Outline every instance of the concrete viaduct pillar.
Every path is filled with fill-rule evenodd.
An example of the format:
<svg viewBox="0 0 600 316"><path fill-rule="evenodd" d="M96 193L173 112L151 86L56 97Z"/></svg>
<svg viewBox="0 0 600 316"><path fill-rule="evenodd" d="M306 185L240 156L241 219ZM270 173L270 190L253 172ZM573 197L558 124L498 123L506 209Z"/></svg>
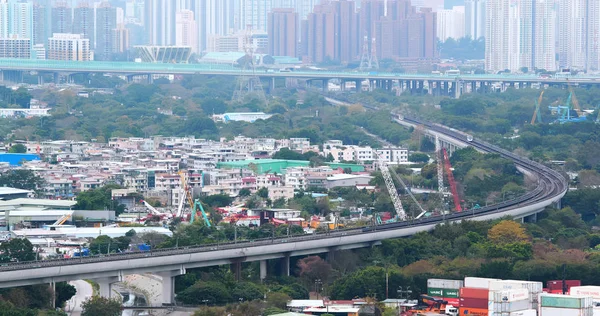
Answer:
<svg viewBox="0 0 600 316"><path fill-rule="evenodd" d="M286 256L280 259L279 261L280 275L283 276L290 276L290 257L291 256L287 255Z"/></svg>
<svg viewBox="0 0 600 316"><path fill-rule="evenodd" d="M110 298L112 293L112 284L122 281L122 277L107 277L103 278L99 278L92 280L97 283L99 287L99 293L98 291L99 296L106 298Z"/></svg>
<svg viewBox="0 0 600 316"><path fill-rule="evenodd" d="M178 270L166 271L157 273L162 279L162 304L171 304L175 303L175 292L174 294L175 286L175 277L185 274L185 268L182 267Z"/></svg>
<svg viewBox="0 0 600 316"><path fill-rule="evenodd" d="M237 262L233 262L230 266L231 270L233 273L236 281L240 281L241 279L241 269L242 269L241 265L241 261L235 261Z"/></svg>

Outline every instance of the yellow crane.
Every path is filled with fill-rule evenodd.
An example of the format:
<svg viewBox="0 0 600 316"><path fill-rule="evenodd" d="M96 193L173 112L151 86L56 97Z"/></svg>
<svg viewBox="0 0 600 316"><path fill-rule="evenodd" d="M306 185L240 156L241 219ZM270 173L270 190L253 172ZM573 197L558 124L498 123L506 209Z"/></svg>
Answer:
<svg viewBox="0 0 600 316"><path fill-rule="evenodd" d="M538 118L538 122L541 122L540 108L542 100L545 91L546 90L542 91L536 103L536 105L531 121L531 125L533 125L535 124L536 118ZM538 117L539 115L539 119Z"/></svg>
<svg viewBox="0 0 600 316"><path fill-rule="evenodd" d="M584 115L583 111L582 111L579 103L577 98L576 97L575 92L571 83L567 77L566 81L567 79L568 88L571 95L571 99L573 106L573 108L576 112L578 116L579 117L583 117Z"/></svg>

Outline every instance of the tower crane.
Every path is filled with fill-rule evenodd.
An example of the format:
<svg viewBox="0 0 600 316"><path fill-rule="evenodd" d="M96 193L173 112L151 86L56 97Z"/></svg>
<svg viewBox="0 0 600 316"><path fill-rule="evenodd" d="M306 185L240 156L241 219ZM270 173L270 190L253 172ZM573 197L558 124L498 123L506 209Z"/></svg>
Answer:
<svg viewBox="0 0 600 316"><path fill-rule="evenodd" d="M567 79L568 89L569 89L571 100L573 107L579 117L583 117L584 115L583 111L581 110L580 105L576 96L572 85L568 78Z"/></svg>
<svg viewBox="0 0 600 316"><path fill-rule="evenodd" d="M390 170L391 174L401 183L403 187L416 205L418 206L421 212L415 219L419 219L420 218L428 212L422 208L421 204L417 201L417 200L400 176L397 175L394 170Z"/></svg>
<svg viewBox="0 0 600 316"><path fill-rule="evenodd" d="M538 122L542 123L542 116L541 118L540 108L542 100L545 90L541 92L539 97L537 101L536 100L535 108L531 121L531 125L534 125L537 117Z"/></svg>
<svg viewBox="0 0 600 316"><path fill-rule="evenodd" d="M443 180L443 154L441 148L440 140L438 135L436 135L435 140L435 149L437 156L437 167L438 187L438 191L443 195L445 195L446 191Z"/></svg>
<svg viewBox="0 0 600 316"><path fill-rule="evenodd" d="M462 208L460 204L460 199L458 195L456 184L453 175L447 151L444 147L442 150L443 153L444 163L451 191L453 198L454 205L457 212L461 212Z"/></svg>
<svg viewBox="0 0 600 316"><path fill-rule="evenodd" d="M402 221L407 219L406 213L403 207L396 188L389 170L386 161L384 161L382 155L375 153L377 157L377 161L380 170L384 179L385 184L393 204L397 215L397 218Z"/></svg>

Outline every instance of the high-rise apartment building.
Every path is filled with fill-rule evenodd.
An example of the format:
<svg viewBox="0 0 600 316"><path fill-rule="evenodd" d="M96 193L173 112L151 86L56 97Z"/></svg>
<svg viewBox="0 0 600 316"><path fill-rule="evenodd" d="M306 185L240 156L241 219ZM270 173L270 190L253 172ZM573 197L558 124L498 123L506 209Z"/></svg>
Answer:
<svg viewBox="0 0 600 316"><path fill-rule="evenodd" d="M81 34L70 34L56 33L54 36L48 39L47 56L48 60L84 61L90 61L90 48L89 39L84 39Z"/></svg>
<svg viewBox="0 0 600 316"><path fill-rule="evenodd" d="M303 32L307 32L306 41L306 52L308 61L318 63L328 60L335 60L335 23L336 15L334 6L327 4L321 4L314 7L313 13L308 15L307 24Z"/></svg>
<svg viewBox="0 0 600 316"><path fill-rule="evenodd" d="M554 61L556 40L556 14L554 0L487 0L486 13L486 42L485 65L487 71L496 72L504 70L519 71L524 68L533 70L535 68L549 70L555 70L556 66Z"/></svg>
<svg viewBox="0 0 600 316"><path fill-rule="evenodd" d="M437 15L437 36L440 41L445 41L449 38L457 39L461 38L465 36L465 6L456 6L449 10L438 10Z"/></svg>
<svg viewBox="0 0 600 316"><path fill-rule="evenodd" d="M94 58L100 60L110 60L113 52L113 31L116 27L116 8L112 7L108 1L103 1L96 10L96 46Z"/></svg>
<svg viewBox="0 0 600 316"><path fill-rule="evenodd" d="M192 10L195 14L195 19L198 29L198 46L196 51L200 53L206 51L209 45L209 38L217 36L223 36L232 34L239 29L239 3L236 3L237 0L192 0Z"/></svg>
<svg viewBox="0 0 600 316"><path fill-rule="evenodd" d="M196 53L198 46L198 29L196 23L194 19L194 13L190 10L185 9L180 11L176 13L176 46L191 46L192 52Z"/></svg>
<svg viewBox="0 0 600 316"><path fill-rule="evenodd" d="M0 3L0 38L8 38L10 33L10 27L9 8L9 4L7 3Z"/></svg>
<svg viewBox="0 0 600 316"><path fill-rule="evenodd" d="M88 1L81 1L78 5L73 11L73 34L82 34L84 38L90 39L90 45L95 48L95 28L94 9Z"/></svg>
<svg viewBox="0 0 600 316"><path fill-rule="evenodd" d="M121 24L119 24L116 28L112 30L112 43L113 53L119 54L127 52L130 48L130 33L128 28Z"/></svg>
<svg viewBox="0 0 600 316"><path fill-rule="evenodd" d="M269 14L267 34L269 39L268 44L269 46L268 53L274 56L289 56L293 57L297 56L298 30L299 23L298 18L298 14L294 9L286 8L284 9L275 9Z"/></svg>
<svg viewBox="0 0 600 316"><path fill-rule="evenodd" d="M70 7L68 7L67 3L63 1L64 2L56 2L54 6L51 10L52 14L51 15L52 19L51 20L51 33L72 33L72 11Z"/></svg>
<svg viewBox="0 0 600 316"><path fill-rule="evenodd" d="M38 44L45 44L48 37L46 31L47 23L47 8L39 3L34 3L32 8L33 26L33 34L32 43L33 45Z"/></svg>
<svg viewBox="0 0 600 316"><path fill-rule="evenodd" d="M556 4L554 0L534 0L534 8L533 47L533 66L535 69L556 70L556 18L557 20Z"/></svg>
<svg viewBox="0 0 600 316"><path fill-rule="evenodd" d="M361 7L359 11L359 35L362 39L365 35L369 38L374 38L374 27L376 22L385 15L385 4L384 0L363 0L361 3Z"/></svg>
<svg viewBox="0 0 600 316"><path fill-rule="evenodd" d="M465 35L470 37L473 39L477 39L485 36L486 20L486 0L465 0Z"/></svg>
<svg viewBox="0 0 600 316"><path fill-rule="evenodd" d="M10 24L9 31L12 36L17 36L20 38L25 38L32 39L33 35L33 4L26 2L9 2L9 14Z"/></svg>
<svg viewBox="0 0 600 316"><path fill-rule="evenodd" d="M250 26L252 30L266 32L267 30L268 13L272 11L273 5L273 0L239 0L239 15L240 21L239 25L240 29L244 29Z"/></svg>
<svg viewBox="0 0 600 316"><path fill-rule="evenodd" d="M175 26L176 10L176 6L174 1L152 0L145 0L144 5L145 3L144 25L146 29L148 42L151 45L162 45L166 46L175 44L176 38Z"/></svg>
<svg viewBox="0 0 600 316"><path fill-rule="evenodd" d="M0 58L10 58L31 59L31 39L27 38L22 38L15 36L11 38L0 38Z"/></svg>

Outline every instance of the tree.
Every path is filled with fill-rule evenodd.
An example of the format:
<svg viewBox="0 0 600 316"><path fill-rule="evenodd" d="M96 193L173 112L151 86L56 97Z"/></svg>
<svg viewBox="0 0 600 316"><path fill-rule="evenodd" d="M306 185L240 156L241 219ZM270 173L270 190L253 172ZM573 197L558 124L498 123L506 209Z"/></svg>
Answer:
<svg viewBox="0 0 600 316"><path fill-rule="evenodd" d="M41 188L44 182L42 178L36 175L33 171L25 169L14 169L6 172L0 175L0 187L10 187L27 190L31 190L35 191Z"/></svg>
<svg viewBox="0 0 600 316"><path fill-rule="evenodd" d="M64 303L71 299L76 293L77 292L75 287L65 282L60 282L55 284L56 298L55 305L61 307L65 304Z"/></svg>
<svg viewBox="0 0 600 316"><path fill-rule="evenodd" d="M257 285L251 282L237 282L231 292L231 295L234 300L242 299L244 301L250 301L263 298L263 290Z"/></svg>
<svg viewBox="0 0 600 316"><path fill-rule="evenodd" d="M85 301L81 304L82 310L81 316L120 316L122 312L121 309L121 303L119 299L115 298L106 298L99 296L93 296Z"/></svg>
<svg viewBox="0 0 600 316"><path fill-rule="evenodd" d="M240 192L239 190L238 196L242 197L246 197L251 195L251 193L250 189L246 188L242 188L241 190L240 188Z"/></svg>
<svg viewBox="0 0 600 316"><path fill-rule="evenodd" d="M36 254L33 249L33 246L29 240L24 238L14 238L7 242L0 244L0 262L10 262L15 261L17 262L32 261L36 259Z"/></svg>
<svg viewBox="0 0 600 316"><path fill-rule="evenodd" d="M287 303L291 300L291 297L284 293L278 292L269 292L267 295L267 304L270 306L275 307L280 309L284 309L287 307Z"/></svg>
<svg viewBox="0 0 600 316"><path fill-rule="evenodd" d="M303 154L293 151L288 148L281 148L280 150L275 153L272 157L273 159L294 160L305 160L305 156Z"/></svg>
<svg viewBox="0 0 600 316"><path fill-rule="evenodd" d="M116 205L112 199L111 193L113 189L120 189L121 187L119 185L111 184L99 188L79 193L76 198L77 203L74 208L78 210L96 210L107 209L116 211L117 216L124 211L124 205Z"/></svg>
<svg viewBox="0 0 600 316"><path fill-rule="evenodd" d="M9 150L9 153L26 153L27 151L27 147L24 145L19 143L12 146L11 147Z"/></svg>
<svg viewBox="0 0 600 316"><path fill-rule="evenodd" d="M421 153L414 153L410 155L409 155L408 159L410 162L421 163L425 163L429 161L429 157L427 154Z"/></svg>
<svg viewBox="0 0 600 316"><path fill-rule="evenodd" d="M227 303L232 301L232 297L225 285L218 282L210 282L198 281L192 286L177 294L179 300L186 304L191 304L200 305L205 303L204 300L208 300L209 303L218 305Z"/></svg>
<svg viewBox="0 0 600 316"><path fill-rule="evenodd" d="M223 207L228 206L233 202L233 198L226 194L217 194L215 195L211 195L204 198L202 200L204 203L212 207Z"/></svg>
<svg viewBox="0 0 600 316"><path fill-rule="evenodd" d="M529 237L526 232L524 228L518 223L510 220L504 220L499 223L493 226L488 232L488 240L494 244L503 245L512 243L525 242L529 241Z"/></svg>
<svg viewBox="0 0 600 316"><path fill-rule="evenodd" d="M261 187L257 192L257 196L258 196L264 199L267 199L269 194L268 188L264 187Z"/></svg>

